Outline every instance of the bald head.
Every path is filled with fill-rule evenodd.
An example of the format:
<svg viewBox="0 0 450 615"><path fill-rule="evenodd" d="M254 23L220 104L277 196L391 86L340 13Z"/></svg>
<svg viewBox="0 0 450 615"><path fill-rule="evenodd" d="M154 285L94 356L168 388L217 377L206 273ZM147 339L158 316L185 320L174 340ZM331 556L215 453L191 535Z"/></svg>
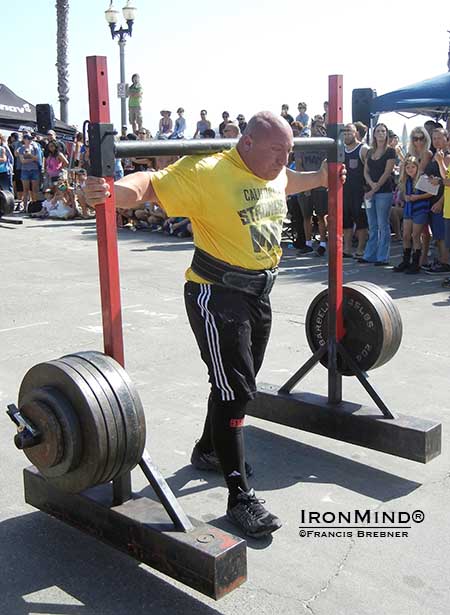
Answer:
<svg viewBox="0 0 450 615"><path fill-rule="evenodd" d="M276 115L269 111L261 111L254 115L249 121L243 135L250 135L254 138L258 138L260 137L264 138L268 135L272 136L273 134L280 133L292 138L292 132L287 121L281 117Z"/></svg>
<svg viewBox="0 0 450 615"><path fill-rule="evenodd" d="M256 114L250 119L244 132L237 145L238 152L246 165L253 174L263 179L270 180L277 178L287 164L289 154L293 145L293 134L289 125L283 118L279 117L268 111L263 111Z"/></svg>

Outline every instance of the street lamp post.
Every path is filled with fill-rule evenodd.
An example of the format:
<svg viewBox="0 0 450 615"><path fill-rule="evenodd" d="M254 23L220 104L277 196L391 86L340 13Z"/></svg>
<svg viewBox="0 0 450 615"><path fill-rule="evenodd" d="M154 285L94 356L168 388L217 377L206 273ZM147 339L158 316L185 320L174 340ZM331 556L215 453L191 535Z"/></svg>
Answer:
<svg viewBox="0 0 450 615"><path fill-rule="evenodd" d="M120 82L118 88L118 95L121 100L121 126L127 126L126 99L127 95L126 88L125 65L125 52L126 36L131 36L137 8L130 6L130 0L128 0L122 11L123 16L127 24L127 29L121 26L118 30L116 27L119 17L119 11L113 8L113 0L111 0L109 8L105 12L105 17L110 29L111 34L113 41L117 36L120 53Z"/></svg>

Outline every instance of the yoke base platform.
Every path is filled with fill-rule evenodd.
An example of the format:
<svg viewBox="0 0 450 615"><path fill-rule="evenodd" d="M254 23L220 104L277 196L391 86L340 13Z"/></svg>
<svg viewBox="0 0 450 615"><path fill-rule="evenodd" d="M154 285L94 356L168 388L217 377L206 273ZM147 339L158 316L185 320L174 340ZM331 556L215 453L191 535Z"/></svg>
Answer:
<svg viewBox="0 0 450 615"><path fill-rule="evenodd" d="M246 414L265 420L383 452L422 463L429 462L441 453L442 425L431 420L402 415L398 415L395 419L386 419L377 409L350 402L342 402L336 405L329 403L326 397L308 393L280 393L278 387L265 383L259 385L257 397L246 406Z"/></svg>
<svg viewBox="0 0 450 615"><path fill-rule="evenodd" d="M112 506L112 484L107 484L94 487L80 494L72 494L60 491L48 483L34 466L24 469L25 502L126 553L142 562L212 598L219 599L247 580L246 541L192 518L194 530L187 532L177 531L162 505L145 497L130 500L118 506Z"/></svg>

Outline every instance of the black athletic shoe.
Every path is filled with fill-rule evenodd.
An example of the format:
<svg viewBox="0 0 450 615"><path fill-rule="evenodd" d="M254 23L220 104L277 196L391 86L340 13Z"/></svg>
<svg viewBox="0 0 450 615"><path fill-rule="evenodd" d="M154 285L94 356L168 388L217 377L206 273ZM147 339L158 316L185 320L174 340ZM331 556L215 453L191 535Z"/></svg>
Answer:
<svg viewBox="0 0 450 615"><path fill-rule="evenodd" d="M441 263L437 263L437 264L426 267L422 267L422 269L426 274L431 275L441 275L447 273L447 275L450 271L450 265Z"/></svg>
<svg viewBox="0 0 450 615"><path fill-rule="evenodd" d="M324 246L320 246L320 244L316 251L316 254L319 256L324 256L326 253L326 248Z"/></svg>
<svg viewBox="0 0 450 615"><path fill-rule="evenodd" d="M196 443L191 455L191 463L196 469L217 472L223 474L222 469L218 458L215 451L207 452L201 452ZM247 478L253 475L253 470L250 464L246 462L245 463L246 474Z"/></svg>
<svg viewBox="0 0 450 615"><path fill-rule="evenodd" d="M298 250L299 254L308 254L314 252L314 249L310 246L306 245L302 248L301 248Z"/></svg>
<svg viewBox="0 0 450 615"><path fill-rule="evenodd" d="M252 488L248 493L241 491L237 497L238 501L235 505L227 509L227 517L248 536L255 538L264 537L274 532L282 526L281 520L265 509L262 504L266 501L257 498Z"/></svg>

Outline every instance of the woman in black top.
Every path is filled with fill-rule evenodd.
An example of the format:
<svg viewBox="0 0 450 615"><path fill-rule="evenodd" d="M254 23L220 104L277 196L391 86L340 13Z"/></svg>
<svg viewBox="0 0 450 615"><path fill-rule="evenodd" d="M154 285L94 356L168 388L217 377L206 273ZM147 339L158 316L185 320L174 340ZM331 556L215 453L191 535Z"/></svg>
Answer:
<svg viewBox="0 0 450 615"><path fill-rule="evenodd" d="M365 203L369 229L369 238L362 258L357 262L366 263L373 263L377 266L382 266L389 263L390 249L390 212L392 204L393 183L391 175L395 164L396 154L394 149L388 146L388 130L385 124L379 123L374 128L372 144L365 161L364 176L369 190L365 194Z"/></svg>

